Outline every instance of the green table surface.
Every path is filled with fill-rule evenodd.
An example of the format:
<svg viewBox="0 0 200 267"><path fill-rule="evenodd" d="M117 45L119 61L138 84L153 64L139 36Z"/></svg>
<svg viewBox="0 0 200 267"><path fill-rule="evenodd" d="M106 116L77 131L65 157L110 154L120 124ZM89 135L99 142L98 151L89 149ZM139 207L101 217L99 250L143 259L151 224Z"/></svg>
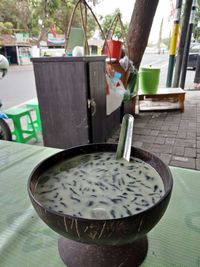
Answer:
<svg viewBox="0 0 200 267"><path fill-rule="evenodd" d="M37 267L41 266L46 267L60 267L64 265L58 254L57 243L58 235L45 224L40 219L33 208L29 199L27 191L27 181L30 174L35 165L45 158L59 151L58 149L48 148L3 141L0 141L0 267ZM185 267L200 266L200 172L181 168L171 167L174 180L174 186L171 200L166 212L160 221L148 235L149 247L147 257L141 266L148 267L167 267L178 266Z"/></svg>

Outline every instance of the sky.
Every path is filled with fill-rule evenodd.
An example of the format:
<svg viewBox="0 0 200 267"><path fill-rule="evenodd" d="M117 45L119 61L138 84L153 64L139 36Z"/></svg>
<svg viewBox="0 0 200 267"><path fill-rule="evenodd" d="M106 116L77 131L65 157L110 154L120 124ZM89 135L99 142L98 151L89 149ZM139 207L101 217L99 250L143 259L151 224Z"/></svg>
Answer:
<svg viewBox="0 0 200 267"><path fill-rule="evenodd" d="M161 21L163 17L163 31L162 38L169 37L170 31L171 30L172 30L173 21L169 22L168 19L170 12L171 8L170 7L170 0L159 0L159 2L156 13L154 19L149 39L150 42L152 42L156 43L158 40L159 33ZM95 14L102 15L104 16L112 13L118 8L121 10L124 22L130 22L131 17L134 7L135 0L117 0L113 1L109 0L101 0L100 4L97 5L94 9ZM172 0L174 4L175 6L175 0Z"/></svg>

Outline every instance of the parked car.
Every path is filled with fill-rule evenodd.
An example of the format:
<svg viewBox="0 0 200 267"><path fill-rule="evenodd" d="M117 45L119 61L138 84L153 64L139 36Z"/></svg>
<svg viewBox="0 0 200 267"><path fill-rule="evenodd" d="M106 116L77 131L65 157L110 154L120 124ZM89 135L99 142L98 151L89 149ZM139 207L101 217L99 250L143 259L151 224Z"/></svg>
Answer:
<svg viewBox="0 0 200 267"><path fill-rule="evenodd" d="M192 68L194 70L196 69L197 59L198 59L198 55L200 55L200 44L198 43L192 43L190 46L189 56L188 57L188 61L187 68Z"/></svg>

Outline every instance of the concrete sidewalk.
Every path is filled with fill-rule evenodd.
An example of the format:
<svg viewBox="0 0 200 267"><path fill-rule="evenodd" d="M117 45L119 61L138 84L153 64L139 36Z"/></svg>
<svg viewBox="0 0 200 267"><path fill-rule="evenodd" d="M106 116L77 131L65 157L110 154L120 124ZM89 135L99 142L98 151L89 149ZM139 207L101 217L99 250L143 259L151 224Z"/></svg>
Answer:
<svg viewBox="0 0 200 267"><path fill-rule="evenodd" d="M140 114L135 116L133 140L133 145L149 151L155 154L163 160L168 165L200 170L200 91L186 91L185 110L183 114L179 111L157 112L140 112ZM114 142L118 142L119 131L117 131L109 141Z"/></svg>

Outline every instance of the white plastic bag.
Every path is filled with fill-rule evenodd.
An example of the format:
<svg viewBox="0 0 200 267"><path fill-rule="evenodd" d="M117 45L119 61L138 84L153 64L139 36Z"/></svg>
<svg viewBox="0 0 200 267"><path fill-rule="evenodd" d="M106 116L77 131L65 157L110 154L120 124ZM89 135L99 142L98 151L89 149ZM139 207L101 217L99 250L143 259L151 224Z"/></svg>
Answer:
<svg viewBox="0 0 200 267"><path fill-rule="evenodd" d="M73 57L78 56L83 56L84 55L84 51L83 47L79 46L75 46L72 51L72 56L75 56Z"/></svg>
<svg viewBox="0 0 200 267"><path fill-rule="evenodd" d="M114 80L107 75L106 74L106 78L109 89L109 93L110 94L106 95L106 114L109 115L118 108L120 107L124 97L124 95L126 91L121 80Z"/></svg>

